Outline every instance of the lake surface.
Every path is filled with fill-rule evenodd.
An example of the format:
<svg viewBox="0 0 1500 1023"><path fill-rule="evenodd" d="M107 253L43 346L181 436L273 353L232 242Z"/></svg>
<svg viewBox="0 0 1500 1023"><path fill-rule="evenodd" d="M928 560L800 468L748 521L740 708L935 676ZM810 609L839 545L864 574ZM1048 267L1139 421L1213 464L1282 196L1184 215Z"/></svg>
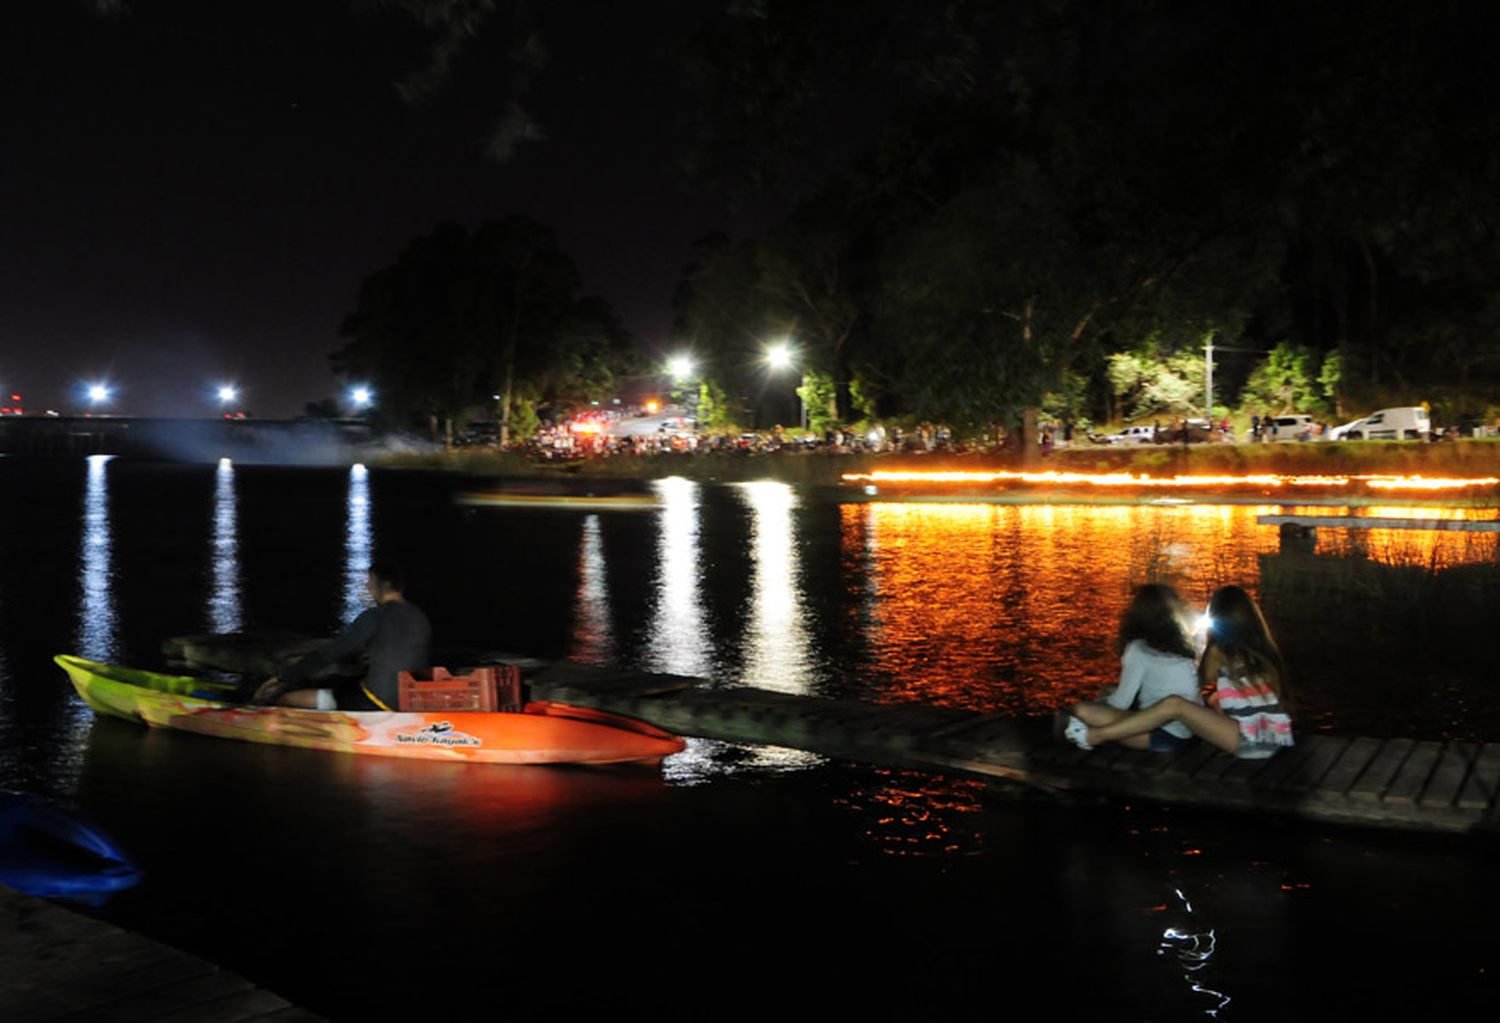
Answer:
<svg viewBox="0 0 1500 1023"><path fill-rule="evenodd" d="M1226 581L1260 592L1290 661L1306 729L1500 740L1500 694L1485 630L1443 628L1475 606L1393 627L1388 599L1336 599L1284 585L1276 531L1254 525L1255 507L851 504L770 482L717 487L662 480L660 512L603 514L456 508L453 477L383 471L0 458L0 783L76 805L140 858L147 880L97 913L208 958L335 1019L415 1013L478 1002L497 1015L626 1012L678 1017L831 1014L913 1018L1042 1004L1068 1018L1301 1018L1453 1008L1494 993L1495 849L1459 839L1401 836L1140 806L1060 805L978 782L848 764L794 751L697 741L658 769L588 770L417 764L223 742L94 719L49 658L60 651L154 667L164 636L247 627L329 632L359 611L364 567L376 553L402 561L443 645L626 664L796 692L1039 714L1093 691L1117 671L1111 633L1135 583L1163 577L1197 602ZM1313 563L1366 580L1409 568L1460 579L1495 562L1494 538L1324 531Z"/></svg>

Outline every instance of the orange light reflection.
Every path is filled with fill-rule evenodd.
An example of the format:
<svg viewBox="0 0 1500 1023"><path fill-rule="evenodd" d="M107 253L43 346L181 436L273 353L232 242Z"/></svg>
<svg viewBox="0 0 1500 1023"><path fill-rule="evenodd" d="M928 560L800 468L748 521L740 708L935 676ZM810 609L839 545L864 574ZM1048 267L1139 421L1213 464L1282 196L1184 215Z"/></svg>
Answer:
<svg viewBox="0 0 1500 1023"><path fill-rule="evenodd" d="M1096 694L1100 686L1118 679L1118 659L1112 647L1118 620L1135 586L1148 581L1168 582L1200 609L1213 589L1233 582L1260 596L1260 557L1280 551L1278 530L1257 525L1255 517L1272 511L1357 514L1357 510L1263 505L1148 506L943 504L874 501L841 507L843 556L851 578L862 578L869 612L858 624L878 698L894 702L918 701L981 711L1029 715ZM1437 567L1496 559L1498 534L1318 528L1317 554L1352 556L1383 564L1420 564ZM1418 509L1371 508L1369 516L1404 516ZM1460 516L1464 509L1421 509L1421 515Z"/></svg>
<svg viewBox="0 0 1500 1023"><path fill-rule="evenodd" d="M1014 482L1027 484L1157 489L1204 488L1244 486L1262 488L1300 487L1341 488L1358 481L1375 490L1448 491L1500 486L1500 477L1444 478L1438 477L1385 475L1283 474L1196 474L1161 476L1125 472L1097 473L1052 471L1038 472L999 470L981 472L954 471L877 470L872 472L843 474L842 480L853 483L940 483L984 484Z"/></svg>

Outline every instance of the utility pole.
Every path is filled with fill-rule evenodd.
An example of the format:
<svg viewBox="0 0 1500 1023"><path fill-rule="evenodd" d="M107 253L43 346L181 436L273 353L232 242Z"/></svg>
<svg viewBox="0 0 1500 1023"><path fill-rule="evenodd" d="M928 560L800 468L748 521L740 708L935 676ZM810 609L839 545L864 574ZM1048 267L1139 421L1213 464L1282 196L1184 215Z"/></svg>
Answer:
<svg viewBox="0 0 1500 1023"><path fill-rule="evenodd" d="M1213 342L1214 332L1210 331L1206 336L1205 350L1206 356L1206 417L1212 427L1214 419L1213 402L1213 355L1214 347Z"/></svg>

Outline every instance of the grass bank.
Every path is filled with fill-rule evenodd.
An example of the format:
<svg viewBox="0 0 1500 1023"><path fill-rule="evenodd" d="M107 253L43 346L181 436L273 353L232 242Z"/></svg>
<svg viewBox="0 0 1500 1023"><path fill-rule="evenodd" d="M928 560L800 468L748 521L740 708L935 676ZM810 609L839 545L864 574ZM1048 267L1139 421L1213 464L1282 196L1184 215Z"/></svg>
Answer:
<svg viewBox="0 0 1500 1023"><path fill-rule="evenodd" d="M1206 444L1186 448L1081 446L1059 451L1034 463L1033 468L1088 472L1119 471L1157 475L1186 474L1350 474L1389 473L1437 476L1500 476L1500 440L1460 440L1429 444L1379 441L1285 444ZM797 484L834 485L843 474L895 468L981 471L1019 466L995 454L839 454L790 452L763 454L668 454L652 456L617 456L566 463L538 463L515 453L468 449L446 452L394 454L377 460L381 466L446 470L479 476L548 478L651 479L678 476L704 482L730 482L770 478Z"/></svg>

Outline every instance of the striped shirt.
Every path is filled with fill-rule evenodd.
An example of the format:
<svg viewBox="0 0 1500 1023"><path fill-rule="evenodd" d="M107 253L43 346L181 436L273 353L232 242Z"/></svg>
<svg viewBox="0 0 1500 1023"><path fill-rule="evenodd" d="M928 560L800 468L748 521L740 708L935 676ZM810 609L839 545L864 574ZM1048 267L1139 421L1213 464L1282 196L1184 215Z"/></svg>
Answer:
<svg viewBox="0 0 1500 1023"><path fill-rule="evenodd" d="M1262 677L1245 671L1236 680L1227 666L1220 668L1216 684L1219 710L1235 719L1244 740L1255 744L1285 746L1293 745L1291 721L1275 691Z"/></svg>

